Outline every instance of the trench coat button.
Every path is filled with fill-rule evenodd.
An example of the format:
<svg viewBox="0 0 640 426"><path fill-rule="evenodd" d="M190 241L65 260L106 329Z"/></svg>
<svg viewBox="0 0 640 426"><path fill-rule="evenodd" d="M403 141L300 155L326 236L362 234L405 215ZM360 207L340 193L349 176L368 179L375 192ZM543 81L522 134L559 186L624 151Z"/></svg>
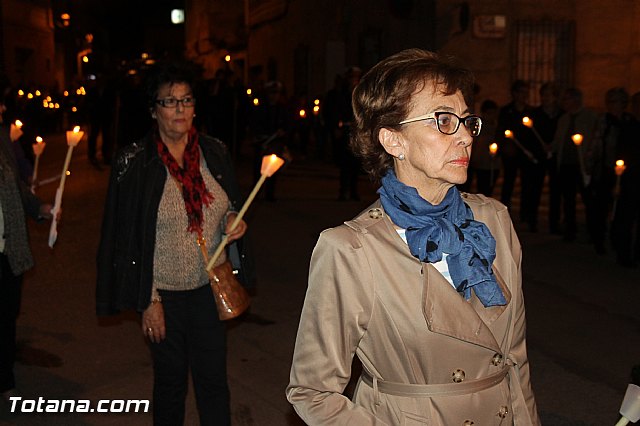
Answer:
<svg viewBox="0 0 640 426"><path fill-rule="evenodd" d="M499 417L504 419L505 418L506 418L509 413L509 410L507 406L502 406L499 411L498 414Z"/></svg>
<svg viewBox="0 0 640 426"><path fill-rule="evenodd" d="M501 364L503 359L503 357L501 354L497 353L492 357L491 363L492 365L497 366Z"/></svg>
<svg viewBox="0 0 640 426"><path fill-rule="evenodd" d="M460 369L456 369L452 374L452 380L454 383L458 383L463 382L465 378L465 374L464 370Z"/></svg>
<svg viewBox="0 0 640 426"><path fill-rule="evenodd" d="M370 218L373 219L379 219L381 218L383 214L381 209L379 208L373 208L368 211L368 213Z"/></svg>
<svg viewBox="0 0 640 426"><path fill-rule="evenodd" d="M463 424L463 426L470 426L474 425L474 422L470 420L465 420Z"/></svg>

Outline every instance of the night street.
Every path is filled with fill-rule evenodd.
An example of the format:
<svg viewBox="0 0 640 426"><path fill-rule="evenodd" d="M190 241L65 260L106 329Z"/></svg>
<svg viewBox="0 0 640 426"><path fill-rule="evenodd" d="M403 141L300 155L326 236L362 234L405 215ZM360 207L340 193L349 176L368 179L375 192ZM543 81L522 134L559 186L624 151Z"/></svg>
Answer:
<svg viewBox="0 0 640 426"><path fill-rule="evenodd" d="M97 170L88 162L85 138L74 152L64 193L62 218L57 242L52 250L47 245L49 223L28 223L36 267L25 275L22 309L18 324L19 359L16 368L18 387L24 399L87 399L93 402L103 399L151 399L152 371L150 358L135 312L98 320L95 314L95 260L109 169ZM582 209L578 211L580 226L577 241L570 243L547 233L545 200L539 233L529 233L515 221L524 252L524 284L532 381L543 425L614 425L619 418L618 411L634 365L640 365L640 270L618 267L612 253L598 256L587 240ZM284 396L311 253L320 231L351 218L376 198L375 189L362 175L360 183L362 201L338 201L338 170L331 162L295 159L276 175L276 202L267 202L259 195L246 216L258 272L258 287L248 314L228 324L228 364L234 425L302 425ZM0 425L132 425L151 424L151 413L109 414L10 414L7 405L0 405ZM67 147L61 134L47 137L38 175L45 179L60 172ZM236 168L245 195L252 187L251 158L242 149ZM37 193L44 201L52 202L58 182L38 188ZM186 424L198 424L193 394L189 393Z"/></svg>

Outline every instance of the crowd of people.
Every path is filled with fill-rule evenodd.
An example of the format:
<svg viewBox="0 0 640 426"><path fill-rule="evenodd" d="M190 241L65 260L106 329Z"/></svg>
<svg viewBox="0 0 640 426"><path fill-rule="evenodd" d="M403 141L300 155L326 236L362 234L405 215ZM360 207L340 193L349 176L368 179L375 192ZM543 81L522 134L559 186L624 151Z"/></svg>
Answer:
<svg viewBox="0 0 640 426"><path fill-rule="evenodd" d="M574 86L561 90L552 83L541 84L539 91L540 105L535 107L529 104L530 86L526 81L516 80L511 87L511 102L499 108L493 100L482 101L480 113L487 124L474 144L469 172L469 181L461 186L466 190L475 191L498 198L502 203L518 212L520 222L532 232L537 232L540 219L540 207L544 186L548 188L548 233L561 235L567 243L576 240L578 232L577 219L579 196L585 210L586 235L598 254L605 254L609 248L615 251L618 263L625 267L637 267L640 260L640 208L633 194L633 188L640 184L638 166L640 158L640 144L637 131L640 125L640 92L630 96L624 88L616 87L607 91L604 97L604 112L600 113L584 105L582 91ZM512 206L517 176L520 180L519 206ZM500 194L493 194L498 176L502 176ZM490 152L489 145L496 142L497 151ZM615 165L621 159L625 165Z"/></svg>
<svg viewBox="0 0 640 426"><path fill-rule="evenodd" d="M489 98L482 102L476 116L472 110L474 79L471 71L449 58L413 48L387 58L366 73L354 66L336 78L334 87L314 103L305 93L288 98L282 82L271 80L259 86L252 97L223 72L204 85L188 66L161 64L146 75L146 87L135 77L114 92L113 81L98 79L88 85L82 116L88 126L88 160L97 168L112 166L97 260L97 314L106 315L136 309L154 361L154 424L182 424L190 370L202 424L230 424L229 390L227 386L225 325L217 317L205 261L225 234L232 245L217 262L233 261L245 286L254 282L244 220L232 227L241 199L233 164L233 153L250 152L254 157L254 179L259 179L259 161L265 153L333 161L339 169L338 200L359 200L358 176L365 172L380 185L378 200L354 220L321 235L311 260L309 287L301 319L287 396L301 417L315 425L327 419L395 422L399 418L421 422L438 415L441 424L489 423L496 415L510 423L539 424L528 372L520 266L521 249L510 218L514 211L530 232L538 232L544 184L549 186L549 231L570 242L578 238L577 196L584 202L588 237L600 255L611 246L620 265L634 268L640 260L640 203L632 192L640 182L640 144L636 139L640 125L640 92L630 96L624 88L613 88L605 93L605 112L599 114L583 105L582 91L572 87L560 92L552 82L540 86L540 106L529 105L530 85L519 79L512 84L511 102L501 107ZM0 232L1 313L0 390L6 398L14 389L15 334L22 273L33 265L26 237L25 213L37 220L51 219L51 205L39 201L28 189L30 173L20 170L22 147L10 139L7 123L0 122L0 231L16 228L21 232ZM352 401L341 395L350 377L354 353L365 366ZM265 193L267 201L276 201L276 178L268 180ZM465 403L450 405L441 396L452 391ZM520 205L512 205L519 178ZM2 93L0 113L4 110L6 91ZM499 180L501 192L494 195Z"/></svg>

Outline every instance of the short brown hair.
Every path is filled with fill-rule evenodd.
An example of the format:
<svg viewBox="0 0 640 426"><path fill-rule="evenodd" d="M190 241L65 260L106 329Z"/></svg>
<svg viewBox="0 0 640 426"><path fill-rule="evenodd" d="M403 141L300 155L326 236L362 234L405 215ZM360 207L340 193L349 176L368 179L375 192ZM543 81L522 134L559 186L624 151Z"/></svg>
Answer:
<svg viewBox="0 0 640 426"><path fill-rule="evenodd" d="M436 87L440 88L445 95L451 95L460 89L468 105L470 104L474 83L474 78L472 72L458 63L454 58L419 49L407 49L382 60L364 75L352 94L352 101L355 121L350 143L352 151L362 159L363 168L374 180L379 181L393 165L393 159L384 149L378 140L379 131L383 128L400 130L400 122L406 119L411 107L412 96L421 91L430 81Z"/></svg>

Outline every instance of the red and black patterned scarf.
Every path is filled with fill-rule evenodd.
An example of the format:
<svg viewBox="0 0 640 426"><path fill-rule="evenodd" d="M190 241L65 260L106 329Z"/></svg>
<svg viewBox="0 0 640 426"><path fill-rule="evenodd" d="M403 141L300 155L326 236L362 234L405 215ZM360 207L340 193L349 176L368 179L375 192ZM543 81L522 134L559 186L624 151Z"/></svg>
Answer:
<svg viewBox="0 0 640 426"><path fill-rule="evenodd" d="M183 197L188 218L188 231L201 235L204 217L203 212L203 203L206 207L213 201L214 197L207 189L200 171L200 154L197 131L192 127L188 135L188 140L184 154L184 168L181 168L166 146L162 141L158 133L156 131L156 142L159 155L162 161L167 167L171 176L181 184Z"/></svg>

